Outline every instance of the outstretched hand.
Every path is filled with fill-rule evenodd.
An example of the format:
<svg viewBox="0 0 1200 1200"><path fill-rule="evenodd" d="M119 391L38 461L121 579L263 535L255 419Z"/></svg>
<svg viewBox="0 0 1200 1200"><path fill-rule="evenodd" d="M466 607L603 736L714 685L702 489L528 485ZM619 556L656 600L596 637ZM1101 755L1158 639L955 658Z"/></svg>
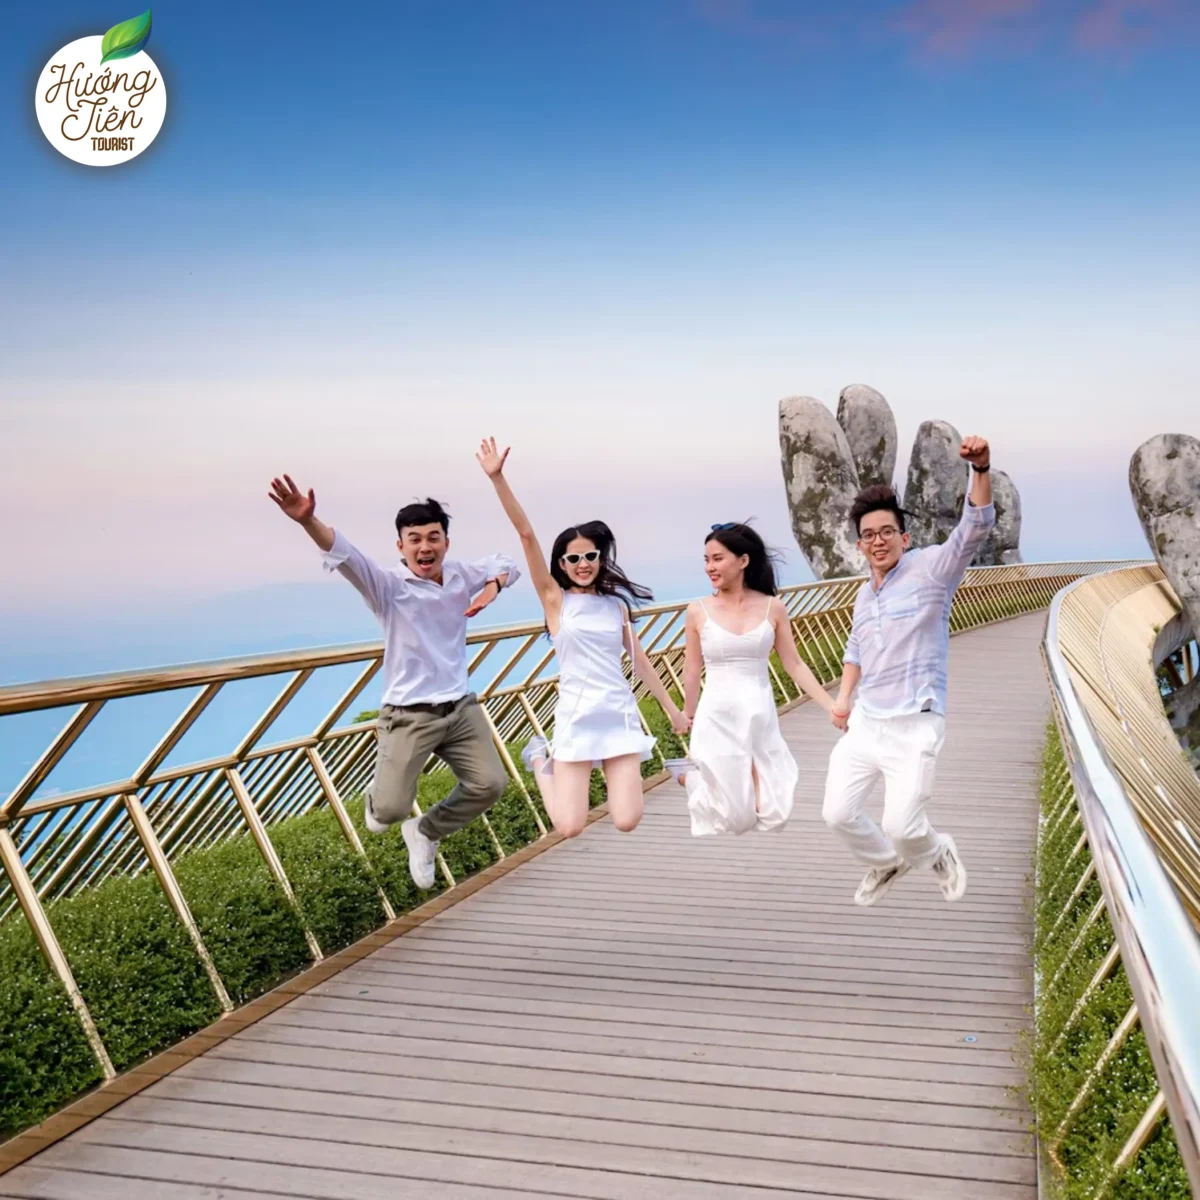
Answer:
<svg viewBox="0 0 1200 1200"><path fill-rule="evenodd" d="M506 460L510 452L510 448L506 447L502 452L498 451L496 441L493 437L484 439L476 456L477 460L489 478L495 478L501 474Z"/></svg>
<svg viewBox="0 0 1200 1200"><path fill-rule="evenodd" d="M310 520L315 514L315 492L310 488L305 495L300 491L289 475L285 474L282 478L274 478L271 483L271 490L268 495L288 517L300 523Z"/></svg>
<svg viewBox="0 0 1200 1200"><path fill-rule="evenodd" d="M474 599L465 611L465 616L469 618L474 617L498 598L501 590L500 584L494 579L485 584L483 589Z"/></svg>
<svg viewBox="0 0 1200 1200"><path fill-rule="evenodd" d="M960 457L975 466L984 467L988 466L990 462L990 449L986 439L976 436L970 436L963 439L960 449Z"/></svg>

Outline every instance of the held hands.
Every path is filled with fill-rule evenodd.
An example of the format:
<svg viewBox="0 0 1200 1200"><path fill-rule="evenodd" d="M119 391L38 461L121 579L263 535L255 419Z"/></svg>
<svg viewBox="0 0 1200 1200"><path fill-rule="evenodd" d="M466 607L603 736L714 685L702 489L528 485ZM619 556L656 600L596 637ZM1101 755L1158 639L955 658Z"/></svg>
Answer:
<svg viewBox="0 0 1200 1200"><path fill-rule="evenodd" d="M681 711L677 709L670 714L670 718L673 731L678 735L684 735L690 732L692 724L692 719L688 717Z"/></svg>
<svg viewBox="0 0 1200 1200"><path fill-rule="evenodd" d="M848 727L848 719L851 709L847 706L842 706L835 702L831 707L829 711L832 724L841 732L846 732Z"/></svg>
<svg viewBox="0 0 1200 1200"><path fill-rule="evenodd" d="M960 449L960 457L973 466L985 468L990 464L990 449L986 439L975 436L970 436L963 439Z"/></svg>
<svg viewBox="0 0 1200 1200"><path fill-rule="evenodd" d="M268 494L286 516L297 522L302 524L312 519L315 514L315 495L313 489L309 489L306 495L299 490L289 475L285 474L282 479L274 478L271 484L271 490Z"/></svg>
<svg viewBox="0 0 1200 1200"><path fill-rule="evenodd" d="M502 452L498 451L495 437L484 439L476 456L477 460L489 478L494 479L502 474L504 464L510 452L510 448L506 447Z"/></svg>

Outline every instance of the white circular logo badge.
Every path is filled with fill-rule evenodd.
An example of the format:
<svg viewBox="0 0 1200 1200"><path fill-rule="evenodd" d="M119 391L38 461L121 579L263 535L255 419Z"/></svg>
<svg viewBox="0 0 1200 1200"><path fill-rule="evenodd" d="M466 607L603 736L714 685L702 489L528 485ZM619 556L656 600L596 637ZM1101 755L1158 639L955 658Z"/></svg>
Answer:
<svg viewBox="0 0 1200 1200"><path fill-rule="evenodd" d="M38 79L35 103L37 117L44 135L58 151L74 161L91 166L112 166L128 161L146 150L160 131L166 114L166 88L160 71L143 48L150 33L150 11L111 28L107 34L81 38L63 47L46 65Z"/></svg>

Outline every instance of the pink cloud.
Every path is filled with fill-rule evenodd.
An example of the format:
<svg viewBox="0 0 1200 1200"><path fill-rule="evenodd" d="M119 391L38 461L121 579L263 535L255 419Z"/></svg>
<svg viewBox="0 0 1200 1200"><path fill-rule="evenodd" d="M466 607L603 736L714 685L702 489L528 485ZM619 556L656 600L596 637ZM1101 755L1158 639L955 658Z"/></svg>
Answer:
<svg viewBox="0 0 1200 1200"><path fill-rule="evenodd" d="M1200 17L1186 0L1098 0L1081 13L1072 32L1073 43L1080 49L1095 53L1115 52L1128 53L1171 36L1200 33Z"/></svg>
<svg viewBox="0 0 1200 1200"><path fill-rule="evenodd" d="M963 57L980 48L999 39L1029 42L1034 38L1038 18L1045 6L1042 0L910 0L890 23L894 30L913 39L923 57Z"/></svg>
<svg viewBox="0 0 1200 1200"><path fill-rule="evenodd" d="M694 10L706 22L735 35L806 45L821 45L843 38L861 41L904 40L921 60L963 60L1002 50L1030 52L1041 46L1096 57L1127 56L1173 38L1200 36L1200 11L1195 0L881 0L846 2L836 6L812 5L795 0L692 0Z"/></svg>

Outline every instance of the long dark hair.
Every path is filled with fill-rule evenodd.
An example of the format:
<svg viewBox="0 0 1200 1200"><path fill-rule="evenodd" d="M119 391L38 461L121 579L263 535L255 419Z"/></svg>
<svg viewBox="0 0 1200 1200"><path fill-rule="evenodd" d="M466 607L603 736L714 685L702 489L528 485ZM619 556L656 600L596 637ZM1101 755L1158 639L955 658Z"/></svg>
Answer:
<svg viewBox="0 0 1200 1200"><path fill-rule="evenodd" d="M558 535L553 544L549 564L552 577L565 592L575 587L560 562L572 540L582 538L592 542L602 555L593 587L598 595L618 596L630 610L639 602L649 602L654 598L650 589L630 580L616 562L616 540L611 530L603 521L595 520L570 527Z"/></svg>
<svg viewBox="0 0 1200 1200"><path fill-rule="evenodd" d="M735 522L714 527L705 539L705 545L714 540L735 556L747 556L749 560L744 571L744 584L747 588L773 597L778 591L774 564L778 556L768 548L760 535L746 523Z"/></svg>

